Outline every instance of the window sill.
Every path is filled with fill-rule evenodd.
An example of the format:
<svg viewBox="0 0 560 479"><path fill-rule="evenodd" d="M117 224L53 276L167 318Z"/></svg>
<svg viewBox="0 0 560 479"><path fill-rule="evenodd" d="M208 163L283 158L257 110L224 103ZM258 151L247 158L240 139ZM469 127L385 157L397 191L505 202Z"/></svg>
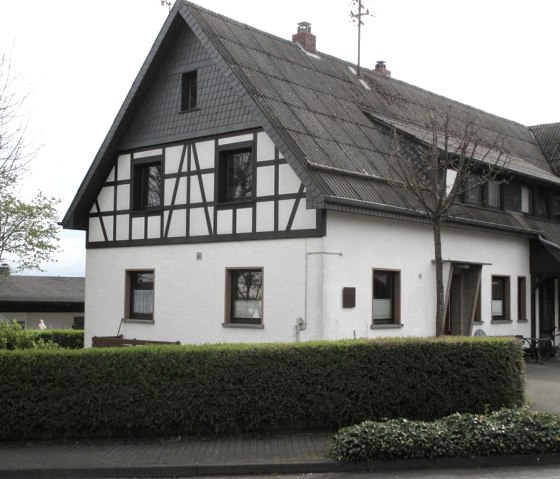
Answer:
<svg viewBox="0 0 560 479"><path fill-rule="evenodd" d="M186 114L198 111L202 110L201 109L200 107L193 107L195 108L191 108L183 110L179 110L178 113L181 114Z"/></svg>
<svg viewBox="0 0 560 479"><path fill-rule="evenodd" d="M251 329L264 329L264 325L262 324L254 324L234 323L222 323L222 327L226 328L230 328Z"/></svg>
<svg viewBox="0 0 560 479"><path fill-rule="evenodd" d="M128 319L123 319L123 322L126 323L130 323L149 324L155 324L155 321L152 319L135 319L132 318Z"/></svg>
<svg viewBox="0 0 560 479"><path fill-rule="evenodd" d="M473 325L483 325L484 323L484 321L475 321L474 320Z"/></svg>
<svg viewBox="0 0 560 479"><path fill-rule="evenodd" d="M517 322L520 323L527 323L530 321L527 319L518 319Z"/></svg>
<svg viewBox="0 0 560 479"><path fill-rule="evenodd" d="M220 201L215 202L215 208L219 210L227 209L252 207L255 202L255 197L243 199L242 200Z"/></svg>
<svg viewBox="0 0 560 479"><path fill-rule="evenodd" d="M491 322L491 324L510 324L514 321L510 320L502 320L504 319L499 320L495 319L497 320L492 319Z"/></svg>
<svg viewBox="0 0 560 479"><path fill-rule="evenodd" d="M373 324L369 327L372 329L398 329L403 327L405 325L401 324Z"/></svg>
<svg viewBox="0 0 560 479"><path fill-rule="evenodd" d="M133 210L131 213L132 217L137 217L153 215L158 215L162 213L163 209L162 207L152 207L154 208L150 208L138 210Z"/></svg>

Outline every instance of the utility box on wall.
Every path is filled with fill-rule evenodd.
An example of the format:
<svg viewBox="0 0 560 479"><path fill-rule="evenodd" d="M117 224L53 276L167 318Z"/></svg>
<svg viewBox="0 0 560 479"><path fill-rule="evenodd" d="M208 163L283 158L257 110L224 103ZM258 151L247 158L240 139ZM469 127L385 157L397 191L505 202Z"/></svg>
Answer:
<svg viewBox="0 0 560 479"><path fill-rule="evenodd" d="M356 304L356 288L354 287L344 287L342 293L342 307L345 308L354 308Z"/></svg>

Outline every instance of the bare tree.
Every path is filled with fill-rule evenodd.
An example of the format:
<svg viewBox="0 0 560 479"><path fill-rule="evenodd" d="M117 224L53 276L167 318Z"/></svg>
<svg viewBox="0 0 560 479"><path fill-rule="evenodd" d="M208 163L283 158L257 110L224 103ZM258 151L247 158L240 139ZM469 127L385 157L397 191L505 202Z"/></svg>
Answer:
<svg viewBox="0 0 560 479"><path fill-rule="evenodd" d="M415 205L429 220L433 229L436 276L436 336L444 334L445 315L441 227L450 216L452 207L466 194L490 182L502 182L506 180L503 169L509 164L509 155L505 152L503 138L499 134L489 138L483 138L480 120L475 117L462 121L452 119L450 107L443 115L435 111L430 112L429 124L425 126L426 135L419 141L415 140L402 141L406 134L393 127L393 139L389 165L391 181L396 190L409 192Z"/></svg>
<svg viewBox="0 0 560 479"><path fill-rule="evenodd" d="M53 197L47 197L40 191L29 201L20 198L22 182L29 171L30 161L36 156L37 150L26 143L27 124L26 116L22 114L22 108L29 94L19 92L15 87L15 79L12 74L12 67L9 55L4 54L0 56L0 263L9 267L1 269L17 272L26 269L41 269L41 263L50 260L58 250L57 206L61 201Z"/></svg>

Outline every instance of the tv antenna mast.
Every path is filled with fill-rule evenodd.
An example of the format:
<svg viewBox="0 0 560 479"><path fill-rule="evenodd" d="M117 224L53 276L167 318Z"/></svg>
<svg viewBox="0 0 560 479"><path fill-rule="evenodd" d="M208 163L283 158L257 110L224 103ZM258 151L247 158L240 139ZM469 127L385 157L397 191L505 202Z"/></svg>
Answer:
<svg viewBox="0 0 560 479"><path fill-rule="evenodd" d="M358 48L357 71L357 75L360 76L360 63L361 41L361 26L364 25L362 18L364 16L371 16L369 9L365 8L361 0L352 0L352 4L353 8L350 13L352 21L357 23L358 29ZM354 8L357 8L357 11L354 11Z"/></svg>
<svg viewBox="0 0 560 479"><path fill-rule="evenodd" d="M171 0L160 0L161 6L167 5L169 9L169 11L171 10L173 3Z"/></svg>

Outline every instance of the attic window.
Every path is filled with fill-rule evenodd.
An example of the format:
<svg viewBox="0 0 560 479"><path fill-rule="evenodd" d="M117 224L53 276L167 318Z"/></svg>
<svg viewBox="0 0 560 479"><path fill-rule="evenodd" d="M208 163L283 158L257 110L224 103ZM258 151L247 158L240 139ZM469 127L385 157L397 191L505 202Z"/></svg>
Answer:
<svg viewBox="0 0 560 479"><path fill-rule="evenodd" d="M152 158L147 161L138 161L134 166L133 189L133 207L135 211L140 211L148 209L161 207L162 190L161 159L154 160Z"/></svg>
<svg viewBox="0 0 560 479"><path fill-rule="evenodd" d="M222 203L229 202L245 201L252 199L254 192L255 165L254 163L252 146L247 145L241 148L227 149L220 151L218 159L218 202Z"/></svg>
<svg viewBox="0 0 560 479"><path fill-rule="evenodd" d="M197 70L188 72L182 74L182 82L181 105L181 111L187 111L196 108L197 104Z"/></svg>

